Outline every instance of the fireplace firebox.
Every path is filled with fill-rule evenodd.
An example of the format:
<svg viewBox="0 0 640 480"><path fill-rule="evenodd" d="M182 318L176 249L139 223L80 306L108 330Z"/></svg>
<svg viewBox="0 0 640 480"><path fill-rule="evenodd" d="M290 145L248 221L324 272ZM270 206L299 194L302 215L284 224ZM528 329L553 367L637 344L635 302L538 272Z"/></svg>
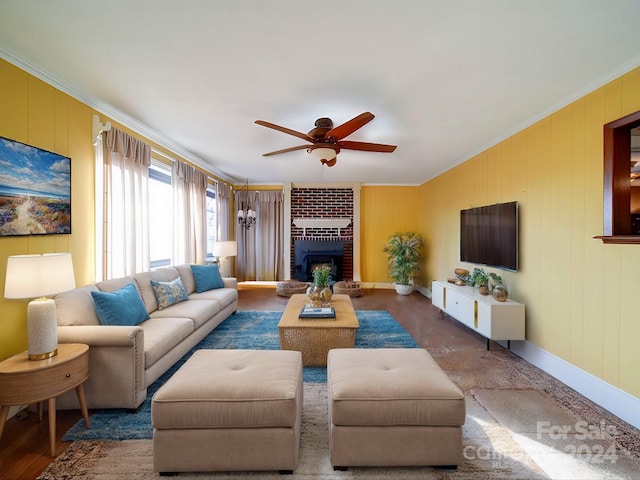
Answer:
<svg viewBox="0 0 640 480"><path fill-rule="evenodd" d="M344 252L344 242L338 241L308 240L296 240L294 243L294 276L297 280L309 282L313 281L313 270L316 266L323 265L328 265L331 269L331 283L342 280L342 267Z"/></svg>

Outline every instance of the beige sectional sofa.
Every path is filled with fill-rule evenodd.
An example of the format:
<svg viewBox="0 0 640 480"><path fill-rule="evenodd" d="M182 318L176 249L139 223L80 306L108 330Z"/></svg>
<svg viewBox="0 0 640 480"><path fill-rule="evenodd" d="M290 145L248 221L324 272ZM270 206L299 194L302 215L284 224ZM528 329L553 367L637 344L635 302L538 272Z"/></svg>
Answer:
<svg viewBox="0 0 640 480"><path fill-rule="evenodd" d="M236 278L221 278L220 288L198 292L191 264L163 268L122 278L109 280L78 288L55 296L59 343L84 343L90 346L90 375L84 386L88 408L118 408L137 409L145 399L148 387L218 325L237 309L238 296ZM135 325L109 325L101 324L92 292L121 292L123 288L130 284L134 285L148 315L147 319ZM174 284L179 277L188 299L168 306L159 305L151 281ZM75 392L68 392L57 399L58 408L79 408ZM132 286L125 289L131 291Z"/></svg>

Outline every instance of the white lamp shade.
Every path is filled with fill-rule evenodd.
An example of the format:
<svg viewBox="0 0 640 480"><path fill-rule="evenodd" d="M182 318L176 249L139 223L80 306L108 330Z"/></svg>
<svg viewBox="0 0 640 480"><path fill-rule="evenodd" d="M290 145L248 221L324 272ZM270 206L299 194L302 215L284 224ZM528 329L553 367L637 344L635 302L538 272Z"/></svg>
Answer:
<svg viewBox="0 0 640 480"><path fill-rule="evenodd" d="M328 161L336 158L337 154L335 150L331 148L320 147L318 148L309 149L309 155L313 156L319 160L326 160Z"/></svg>
<svg viewBox="0 0 640 480"><path fill-rule="evenodd" d="M237 255L237 241L222 241L214 243L213 248L213 255L219 257L229 257Z"/></svg>
<svg viewBox="0 0 640 480"><path fill-rule="evenodd" d="M4 297L8 299L23 299L44 297L73 289L75 285L75 281L71 253L52 253L48 254L18 255L8 257L7 266Z"/></svg>

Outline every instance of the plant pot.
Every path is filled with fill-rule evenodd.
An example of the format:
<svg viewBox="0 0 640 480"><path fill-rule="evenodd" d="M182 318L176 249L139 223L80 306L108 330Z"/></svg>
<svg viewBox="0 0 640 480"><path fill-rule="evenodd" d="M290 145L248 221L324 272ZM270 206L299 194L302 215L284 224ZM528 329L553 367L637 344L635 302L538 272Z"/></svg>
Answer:
<svg viewBox="0 0 640 480"><path fill-rule="evenodd" d="M403 295L409 295L413 290L413 285L409 284L410 285L405 285L397 283L394 283L395 288L397 293Z"/></svg>

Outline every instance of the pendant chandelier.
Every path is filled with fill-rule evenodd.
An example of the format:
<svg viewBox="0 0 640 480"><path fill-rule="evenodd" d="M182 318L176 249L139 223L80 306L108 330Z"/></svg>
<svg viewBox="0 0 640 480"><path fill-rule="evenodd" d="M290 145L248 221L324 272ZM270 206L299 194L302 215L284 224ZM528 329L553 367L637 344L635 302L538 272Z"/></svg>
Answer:
<svg viewBox="0 0 640 480"><path fill-rule="evenodd" d="M247 202L242 202L237 214L238 224L246 229L248 229L256 223L256 212L252 210L250 201L247 200ZM248 179L244 186L239 189L238 192L245 190L248 192Z"/></svg>

